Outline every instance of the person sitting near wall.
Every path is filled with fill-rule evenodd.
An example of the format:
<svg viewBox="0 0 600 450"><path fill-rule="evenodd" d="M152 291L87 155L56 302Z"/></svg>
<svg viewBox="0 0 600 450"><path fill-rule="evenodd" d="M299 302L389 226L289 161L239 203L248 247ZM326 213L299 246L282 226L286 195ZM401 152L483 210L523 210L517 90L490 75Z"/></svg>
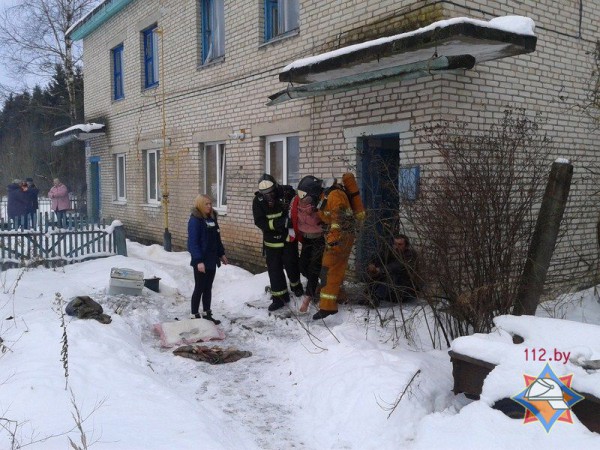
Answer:
<svg viewBox="0 0 600 450"><path fill-rule="evenodd" d="M371 306L376 306L385 301L399 303L415 300L420 286L420 278L418 272L418 256L416 252L411 246L409 238L403 234L399 234L393 238L391 247L383 256L379 256L369 263L366 269L367 277L367 288Z"/></svg>

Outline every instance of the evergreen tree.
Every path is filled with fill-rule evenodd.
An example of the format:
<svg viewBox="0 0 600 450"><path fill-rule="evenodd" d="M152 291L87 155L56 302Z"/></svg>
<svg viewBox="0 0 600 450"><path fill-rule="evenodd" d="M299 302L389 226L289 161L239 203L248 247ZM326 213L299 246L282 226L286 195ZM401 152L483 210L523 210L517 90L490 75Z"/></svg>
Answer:
<svg viewBox="0 0 600 450"><path fill-rule="evenodd" d="M33 177L43 194L51 187L53 177L59 177L76 193L81 193L85 186L85 166L84 143L77 142L61 147L52 147L51 143L55 140L55 132L71 126L70 105L65 70L57 64L52 79L45 88L36 85L31 93L27 91L17 94L11 94L6 100L0 113L0 179L3 190L15 178ZM82 73L80 69L75 71L76 118L81 121L83 117L83 80Z"/></svg>

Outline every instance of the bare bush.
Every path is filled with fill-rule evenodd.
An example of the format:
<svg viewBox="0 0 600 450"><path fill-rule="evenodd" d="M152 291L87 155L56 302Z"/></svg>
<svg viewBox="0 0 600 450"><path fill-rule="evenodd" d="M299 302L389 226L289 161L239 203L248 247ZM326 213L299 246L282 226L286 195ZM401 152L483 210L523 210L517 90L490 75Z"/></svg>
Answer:
<svg viewBox="0 0 600 450"><path fill-rule="evenodd" d="M541 200L548 174L551 140L541 131L539 115L530 119L523 110L507 110L502 119L486 130L472 129L467 122L447 122L423 128L423 138L436 153L437 165L433 166L421 183L420 198L414 202L407 202L403 205L408 217L407 224L424 244L421 251L424 262L423 276L428 282L427 299L448 342L455 337L476 332L489 332L493 325L492 319L495 315L510 313L517 293L518 281L526 260L528 246L535 226L535 210Z"/></svg>
<svg viewBox="0 0 600 450"><path fill-rule="evenodd" d="M584 113L590 117L599 127L600 125L600 40L596 41L594 49L588 53L592 56L591 75L586 98L582 105L578 105Z"/></svg>

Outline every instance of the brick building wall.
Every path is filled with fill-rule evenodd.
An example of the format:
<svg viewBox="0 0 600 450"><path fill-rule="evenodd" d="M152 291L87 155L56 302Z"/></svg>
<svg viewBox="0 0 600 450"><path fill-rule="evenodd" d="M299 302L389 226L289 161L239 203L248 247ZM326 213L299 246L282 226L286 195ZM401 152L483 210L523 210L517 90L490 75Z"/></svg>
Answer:
<svg viewBox="0 0 600 450"><path fill-rule="evenodd" d="M167 165L169 198L169 224L174 248L185 248L188 212L202 185L202 143L225 140L227 151L228 206L220 221L228 256L250 268L263 267L260 231L252 224L251 201L265 163L265 139L268 135L294 133L300 136L300 172L329 178L357 165L357 136L381 130L400 133L401 162L416 161L422 164L422 176L427 176L427 165L433 163L431 153L415 132L424 125L441 118L468 118L475 123L489 124L499 119L506 107L522 107L545 115L547 131L559 145L559 155L573 159L578 183L573 189L568 217L577 226L563 240L556 255L577 271L584 270L581 260L590 261L596 252L593 243L596 212L587 206L594 191L594 181L585 179L584 167L599 163L596 150L599 135L573 105L583 100L591 67L590 51L595 42L600 11L600 2L586 2L581 15L578 1L443 1L385 0L374 2L358 0L321 1L300 0L300 31L283 39L263 44L262 0L225 0L225 60L201 67L199 37L200 12L196 0L137 0L84 39L85 112L87 119L106 121L108 134L92 142L91 155L101 157L102 216L122 220L132 238L161 242L164 228L165 206L148 205L145 200L144 151L162 148L162 105L165 109L166 134L171 142L160 162ZM510 14L529 16L536 22L537 48L534 53L481 64L460 75L445 74L365 88L266 107L267 96L286 87L277 80L280 69L295 59L328 51L349 44L418 28L444 18L465 16L483 20ZM155 22L162 28L164 83L154 89L143 90L141 31ZM110 49L123 42L125 99L112 102ZM127 202L115 202L115 157L117 153L127 154ZM228 137L242 128L248 136L242 141Z"/></svg>

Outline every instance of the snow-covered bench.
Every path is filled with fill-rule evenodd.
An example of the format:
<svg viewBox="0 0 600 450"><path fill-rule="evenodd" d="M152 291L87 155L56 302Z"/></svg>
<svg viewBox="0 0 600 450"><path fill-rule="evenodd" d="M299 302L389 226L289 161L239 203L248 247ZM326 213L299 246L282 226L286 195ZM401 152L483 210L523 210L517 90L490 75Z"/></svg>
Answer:
<svg viewBox="0 0 600 450"><path fill-rule="evenodd" d="M464 393L468 398L481 400L513 417L524 416L524 408L510 399L525 389L524 375L537 377L548 363L558 377L573 374L571 388L586 398L573 406L572 410L577 417L588 429L600 433L600 370L593 369L594 364L589 362L600 360L600 326L566 320L525 316L512 316L507 315L494 318L496 330L488 334L478 334L458 338L453 341L449 353L453 364L454 394Z"/></svg>

